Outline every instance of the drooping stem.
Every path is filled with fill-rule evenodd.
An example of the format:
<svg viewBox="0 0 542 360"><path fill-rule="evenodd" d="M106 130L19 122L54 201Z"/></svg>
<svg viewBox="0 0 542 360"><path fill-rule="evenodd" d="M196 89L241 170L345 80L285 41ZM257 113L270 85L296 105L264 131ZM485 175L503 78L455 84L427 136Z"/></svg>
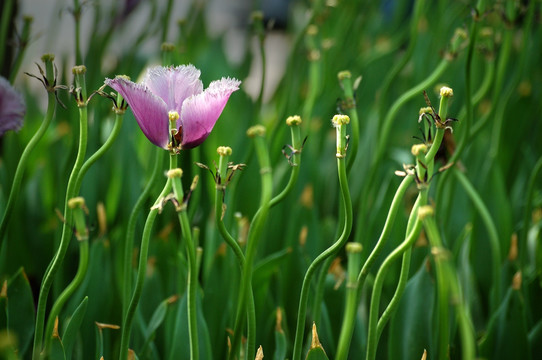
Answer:
<svg viewBox="0 0 542 360"><path fill-rule="evenodd" d="M64 209L64 222L59 247L45 274L41 285L36 316L36 322L34 343L33 350L33 359L39 358L44 335L43 332L47 299L54 277L61 266L72 236L73 216L73 212L68 205L68 201L74 197L80 191L77 187L77 178L85 158L87 143L88 110L86 104L86 88L84 74L86 70L84 66L77 66L73 68L77 88L80 89L76 96L79 108L79 122L80 130L78 151L74 165L68 181ZM51 334L45 334L46 337Z"/></svg>
<svg viewBox="0 0 542 360"><path fill-rule="evenodd" d="M38 143L43 137L52 120L55 111L56 101L54 90L48 92L47 110L43 121L39 128L28 143L23 152L17 166L12 185L0 227L0 248L4 239L17 197L20 191L22 180L28 159L31 153ZM54 75L53 64L54 56L50 55L47 57L42 57L46 67L46 78L52 83L54 80Z"/></svg>

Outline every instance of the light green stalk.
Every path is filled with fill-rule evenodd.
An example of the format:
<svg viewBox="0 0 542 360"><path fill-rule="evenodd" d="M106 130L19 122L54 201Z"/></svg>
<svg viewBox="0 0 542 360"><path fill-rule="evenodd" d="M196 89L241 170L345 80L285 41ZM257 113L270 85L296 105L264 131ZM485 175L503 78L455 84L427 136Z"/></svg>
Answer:
<svg viewBox="0 0 542 360"><path fill-rule="evenodd" d="M0 227L0 248L2 245L3 239L4 239L17 197L20 191L22 180L28 159L31 153L37 144L43 137L52 120L56 105L55 90L52 85L55 80L54 68L53 65L54 55L50 54L46 54L41 58L45 65L45 78L49 87L46 86L48 96L47 109L46 114L42 123L23 151L17 167L10 192Z"/></svg>
<svg viewBox="0 0 542 360"><path fill-rule="evenodd" d="M253 358L255 353L255 332L256 328L254 308L246 304L250 301L252 290L252 273L254 258L258 242L260 236L269 210L272 193L272 176L268 151L264 136L265 130L262 125L256 125L247 131L248 135L254 138L255 147L260 166L262 188L260 202L260 207L252 220L247 239L247 249L245 255L245 263L243 269L236 316L234 335L229 359L233 359L237 357L241 343L242 331L245 321L245 316L248 314L247 349L246 358Z"/></svg>
<svg viewBox="0 0 542 360"><path fill-rule="evenodd" d="M352 226L352 206L347 178L345 156L346 158L346 126L350 120L347 115L337 115L333 118L333 122L336 127L337 139L337 163L339 180L345 213L345 222L343 230L338 239L328 248L324 251L312 262L307 270L303 281L299 303L296 330L292 360L300 360L303 344L305 320L310 283L315 272L322 263L329 257L337 253L346 242L350 234Z"/></svg>
<svg viewBox="0 0 542 360"><path fill-rule="evenodd" d="M189 331L190 355L191 360L199 360L199 350L197 324L197 303L196 299L198 284L198 266L196 256L196 247L192 237L191 229L186 208L187 204L184 203L184 193L181 182L182 170L172 168L168 173L168 178L172 179L173 191L179 205L178 212L178 216L182 231L182 240L186 249L188 261L187 300L188 325ZM177 157L172 155L172 159Z"/></svg>
<svg viewBox="0 0 542 360"><path fill-rule="evenodd" d="M87 69L83 66L75 66L73 70L75 77L76 88L80 89L76 94L76 99L79 109L79 122L80 126L79 143L78 151L74 165L68 181L64 209L64 221L60 243L56 253L45 274L41 285L36 316L36 320L35 335L33 349L33 359L38 359L42 347L46 305L50 288L57 272L62 264L72 236L73 220L73 212L68 205L69 200L75 197L79 190L77 187L77 179L85 157L87 144L88 110L86 104L87 95L84 74ZM50 334L45 334L45 336L50 336Z"/></svg>

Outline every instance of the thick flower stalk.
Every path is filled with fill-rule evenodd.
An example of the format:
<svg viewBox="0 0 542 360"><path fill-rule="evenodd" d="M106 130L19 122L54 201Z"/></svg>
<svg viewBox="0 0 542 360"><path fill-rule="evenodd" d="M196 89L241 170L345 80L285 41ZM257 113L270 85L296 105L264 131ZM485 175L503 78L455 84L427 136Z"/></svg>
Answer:
<svg viewBox="0 0 542 360"><path fill-rule="evenodd" d="M106 84L120 93L130 106L135 117L141 129L147 138L154 144L165 149L177 152L182 149L188 149L200 145L210 133L223 110L231 94L239 89L240 81L230 78L224 78L212 82L207 89L203 90L203 85L200 79L200 71L191 65L182 65L175 67L155 67L149 68L142 82L138 84L120 76L104 80ZM170 113L177 113L178 117L174 131L170 131L169 119Z"/></svg>

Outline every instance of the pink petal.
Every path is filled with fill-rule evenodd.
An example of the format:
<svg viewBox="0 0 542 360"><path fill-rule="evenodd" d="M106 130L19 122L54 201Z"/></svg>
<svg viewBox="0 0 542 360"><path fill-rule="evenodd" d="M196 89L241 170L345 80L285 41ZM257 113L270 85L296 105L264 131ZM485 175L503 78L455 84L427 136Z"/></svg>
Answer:
<svg viewBox="0 0 542 360"><path fill-rule="evenodd" d="M0 137L7 131L10 130L18 131L22 126L24 117L26 110L22 97L11 85L8 80L0 76Z"/></svg>
<svg viewBox="0 0 542 360"><path fill-rule="evenodd" d="M160 98L152 93L146 86L138 84L120 77L113 79L106 79L105 83L112 88L121 94L130 107L141 129L145 135L153 144L166 149L169 141L169 127L168 110L165 102Z"/></svg>
<svg viewBox="0 0 542 360"><path fill-rule="evenodd" d="M182 148L191 148L197 146L203 142L211 131L223 110L231 94L235 91L239 89L240 81L229 78L222 78L221 80L213 81L205 91L189 98L184 101L180 117L182 126L183 135Z"/></svg>
<svg viewBox="0 0 542 360"><path fill-rule="evenodd" d="M166 103L168 111L174 110L180 113L181 107L184 100L189 97L203 92L203 85L200 79L200 71L192 65L182 65L175 67L163 67L159 66L148 68L143 84L149 88L154 94L162 99Z"/></svg>

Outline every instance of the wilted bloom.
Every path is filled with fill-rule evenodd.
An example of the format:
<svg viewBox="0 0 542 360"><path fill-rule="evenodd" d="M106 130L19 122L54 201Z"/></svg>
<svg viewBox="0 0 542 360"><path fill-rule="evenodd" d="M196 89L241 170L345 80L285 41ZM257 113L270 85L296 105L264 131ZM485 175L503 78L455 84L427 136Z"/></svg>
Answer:
<svg viewBox="0 0 542 360"><path fill-rule="evenodd" d="M8 80L0 76L0 137L7 131L10 130L18 131L22 127L23 119L26 111L22 96L12 87Z"/></svg>
<svg viewBox="0 0 542 360"><path fill-rule="evenodd" d="M105 83L120 93L130 106L139 125L146 137L154 144L165 149L175 150L192 148L197 146L205 140L214 126L232 93L239 89L240 81L235 79L227 78L211 82L208 88L203 91L203 85L199 77L201 72L192 65L182 65L175 67L153 67L148 69L142 83L137 84L123 77L118 76L114 79L106 79ZM170 132L170 119L176 119L176 129Z"/></svg>

